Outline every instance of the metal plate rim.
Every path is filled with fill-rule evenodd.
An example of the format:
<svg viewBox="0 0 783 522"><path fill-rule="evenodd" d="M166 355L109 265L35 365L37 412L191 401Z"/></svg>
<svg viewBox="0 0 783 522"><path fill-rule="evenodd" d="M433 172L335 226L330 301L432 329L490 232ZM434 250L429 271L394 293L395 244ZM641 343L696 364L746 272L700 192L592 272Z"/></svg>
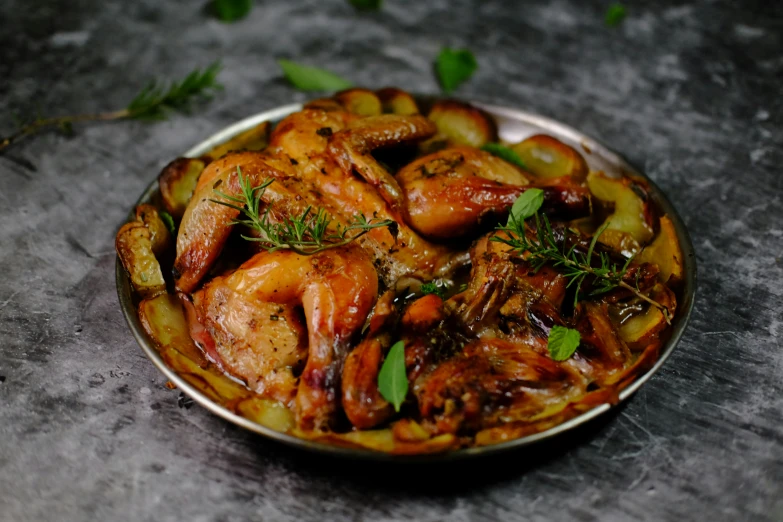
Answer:
<svg viewBox="0 0 783 522"><path fill-rule="evenodd" d="M214 402L166 365L154 344L148 337L141 326L131 295L128 277L118 257L115 264L115 273L117 292L123 316L137 343L156 368L185 394L210 412L238 426L289 446L322 454L361 460L401 462L418 462L449 461L491 455L532 445L554 437L586 423L619 406L626 401L657 372L669 357L686 329L691 316L696 292L696 262L691 238L679 214L663 192L652 180L607 146L569 126L550 118L519 109L467 100L472 104L496 116L502 116L553 131L559 136L587 145L591 154L597 153L632 174L643 177L653 188L655 198L664 212L672 217L683 254L685 271L683 294L685 303L678 313L672 333L654 365L646 372L640 375L619 394L619 401L613 405L604 403L548 430L493 445L418 455L398 455L367 449L344 447L303 439L274 430L245 418ZM198 157L216 145L264 121L276 121L302 108L302 104L295 103L282 106L247 117L219 131L184 153L184 157ZM157 179L154 179L133 206L146 202L157 190Z"/></svg>

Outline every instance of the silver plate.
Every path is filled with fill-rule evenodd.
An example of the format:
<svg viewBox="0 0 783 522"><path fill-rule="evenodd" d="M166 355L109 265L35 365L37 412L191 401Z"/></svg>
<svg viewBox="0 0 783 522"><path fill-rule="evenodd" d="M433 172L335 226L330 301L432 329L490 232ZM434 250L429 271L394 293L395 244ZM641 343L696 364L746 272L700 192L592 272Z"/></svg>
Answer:
<svg viewBox="0 0 783 522"><path fill-rule="evenodd" d="M554 136L582 151L591 169L609 173L618 172L640 176L648 181L653 202L672 219L682 249L685 278L681 293L678 297L678 311L673 322L671 336L662 348L659 358L651 369L641 375L620 393L618 405L603 404L548 430L494 445L456 450L441 453L406 456L390 454L366 449L348 448L302 439L277 431L240 416L209 398L166 365L153 342L142 328L132 297L129 278L118 257L116 264L116 281L119 300L125 318L134 337L152 363L183 392L201 406L226 420L246 429L291 446L320 453L352 458L393 461L426 461L449 460L491 455L535 444L565 433L616 408L628 399L659 370L676 346L686 327L692 311L695 296L696 274L695 255L690 237L680 217L670 202L655 184L621 157L600 143L572 128L551 119L520 110L474 102L469 102L495 117L501 139L511 142L517 142L533 134L542 133ZM302 108L302 104L290 104L249 117L224 129L187 151L184 156L197 157L230 138L265 121L276 122ZM158 183L155 179L138 200L137 205L148 201L158 192Z"/></svg>

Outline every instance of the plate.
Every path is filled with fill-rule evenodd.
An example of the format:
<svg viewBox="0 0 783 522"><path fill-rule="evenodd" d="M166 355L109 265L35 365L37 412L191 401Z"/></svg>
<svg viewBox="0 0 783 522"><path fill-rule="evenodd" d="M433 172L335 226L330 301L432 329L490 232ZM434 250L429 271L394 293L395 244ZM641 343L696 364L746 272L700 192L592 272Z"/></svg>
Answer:
<svg viewBox="0 0 783 522"><path fill-rule="evenodd" d="M116 263L116 282L120 306L132 334L146 355L159 370L187 396L212 413L238 426L279 442L298 448L341 457L390 461L420 461L451 460L490 455L532 445L568 432L618 407L627 400L660 369L671 354L687 326L692 310L695 296L696 268L694 251L690 237L679 215L660 189L646 176L633 167L619 155L597 141L568 126L551 119L526 111L465 100L469 103L484 110L496 119L500 138L510 142L518 142L533 134L542 133L554 136L581 151L590 168L608 173L619 172L644 178L649 184L653 203L672 219L683 254L684 282L677 296L679 309L673 322L671 336L662 348L659 358L653 366L622 391L617 404L603 404L548 430L494 445L455 450L442 453L402 456L367 449L337 446L299 438L273 429L241 416L212 398L192 379L187 379L167 364L153 341L140 324L128 277L118 257ZM242 120L220 131L184 153L184 157L197 157L230 138L265 121L276 122L302 108L302 104L291 104L260 113ZM151 201L158 193L157 177L138 200L136 205ZM432 98L419 97L424 103ZM219 377L233 383L228 376Z"/></svg>

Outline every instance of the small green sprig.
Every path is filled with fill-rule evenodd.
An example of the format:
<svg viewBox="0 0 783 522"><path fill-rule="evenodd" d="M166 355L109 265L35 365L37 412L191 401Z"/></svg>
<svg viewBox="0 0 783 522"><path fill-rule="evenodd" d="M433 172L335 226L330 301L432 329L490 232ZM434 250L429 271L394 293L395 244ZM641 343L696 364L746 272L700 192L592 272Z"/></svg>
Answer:
<svg viewBox="0 0 783 522"><path fill-rule="evenodd" d="M513 212L509 214L509 225L497 227L497 230L505 233L507 237L496 235L491 238L492 241L500 242L509 246L520 254L528 253L527 259L536 273L546 264L562 268L563 274L568 279L568 287L576 285L574 301L575 306L581 295L581 287L588 275L593 277L593 290L587 295L594 296L603 294L620 287L628 290L661 311L668 324L672 320L668 308L647 296L636 287L626 283L624 279L633 257L628 258L622 266L612 262L606 252L595 253L595 247L599 238L610 223L605 224L595 232L586 254L576 250L576 241L568 250L564 249L567 242L563 240L563 247L559 246L548 218L536 211L534 215L536 229L533 237L529 237L526 231L525 220L516 218ZM593 266L594 255L597 255L600 266Z"/></svg>
<svg viewBox="0 0 783 522"><path fill-rule="evenodd" d="M309 205L299 216L285 218L282 222L275 223L270 221L271 204L263 205L262 199L266 188L275 181L271 178L265 179L263 183L254 187L250 179L242 175L241 168L237 166L237 175L241 192L240 196L236 197L214 190L223 200L210 199L212 202L226 206L239 211L244 218L235 219L232 224L246 226L260 233L260 237L241 236L246 240L260 243L265 250L272 252L284 249L289 249L301 255L312 255L328 249L340 247L348 244L376 228L389 227L392 234L396 235L396 222L389 220L368 219L361 213L354 215L347 225L338 224L334 227L330 227L333 221L330 215L322 208L315 210Z"/></svg>
<svg viewBox="0 0 783 522"><path fill-rule="evenodd" d="M216 80L220 70L220 64L216 62L204 69L196 69L182 80L169 83L151 82L134 98L126 108L116 111L49 118L38 118L21 126L15 133L0 139L0 152L27 136L52 128L56 128L67 134L72 133L72 123L87 121L108 121L126 119L160 120L165 118L168 112L173 110L182 111L188 110L194 100L209 98L213 91L223 88Z"/></svg>

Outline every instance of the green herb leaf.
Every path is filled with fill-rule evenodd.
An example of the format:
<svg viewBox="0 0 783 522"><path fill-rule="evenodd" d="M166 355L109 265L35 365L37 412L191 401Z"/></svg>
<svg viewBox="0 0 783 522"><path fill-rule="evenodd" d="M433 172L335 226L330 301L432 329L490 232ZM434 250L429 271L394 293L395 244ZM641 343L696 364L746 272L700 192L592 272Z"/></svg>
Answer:
<svg viewBox="0 0 783 522"><path fill-rule="evenodd" d="M279 59L278 63L282 69L285 76L292 85L298 89L304 91L335 91L345 89L351 87L352 83L328 71L313 67L303 65L284 59Z"/></svg>
<svg viewBox="0 0 783 522"><path fill-rule="evenodd" d="M176 237L177 232L177 228L174 221L173 217L169 213L165 211L159 211L159 215L161 219L164 223L171 234Z"/></svg>
<svg viewBox="0 0 783 522"><path fill-rule="evenodd" d="M539 210L543 203L544 199L544 193L542 189L534 188L530 188L521 194L514 203L511 209L507 227L511 227L515 221L520 224L526 219L533 215Z"/></svg>
<svg viewBox="0 0 783 522"><path fill-rule="evenodd" d="M379 10L382 4L382 0L349 0L349 3L355 8L361 10Z"/></svg>
<svg viewBox="0 0 783 522"><path fill-rule="evenodd" d="M548 342L548 348L551 358L556 361L565 361L573 355L581 341L580 333L576 330L556 325L550 331Z"/></svg>
<svg viewBox="0 0 783 522"><path fill-rule="evenodd" d="M623 5L619 3L615 3L610 6L607 10L605 16L605 21L606 25L610 27L614 27L618 25L623 21L626 16L626 9Z"/></svg>
<svg viewBox="0 0 783 522"><path fill-rule="evenodd" d="M211 91L223 89L216 79L221 67L218 61L203 70L196 69L180 82L174 82L167 86L153 82L143 89L131 102L121 116L139 119L165 119L166 110L187 110L194 98L210 98Z"/></svg>
<svg viewBox="0 0 783 522"><path fill-rule="evenodd" d="M211 5L212 13L220 20L224 22L233 22L243 18L251 11L253 4L253 0L212 0Z"/></svg>
<svg viewBox="0 0 783 522"><path fill-rule="evenodd" d="M433 281L424 283L420 286L420 290L422 294L426 295L430 294L434 294L442 298L445 297L447 286L440 281Z"/></svg>
<svg viewBox="0 0 783 522"><path fill-rule="evenodd" d="M449 93L456 89L462 83L469 79L478 67L478 64L473 54L468 49L457 49L443 48L437 58L435 66L438 77L444 92Z"/></svg>
<svg viewBox="0 0 783 522"><path fill-rule="evenodd" d="M481 147L481 150L488 152L498 157L523 169L527 168L525 164L518 154L514 150L499 143L488 143Z"/></svg>
<svg viewBox="0 0 783 522"><path fill-rule="evenodd" d="M408 381L406 373L404 349L404 345L403 341L398 341L390 349L382 366L378 376L378 384L380 393L386 400L394 405L395 411L399 412L401 405L404 401L408 391Z"/></svg>

